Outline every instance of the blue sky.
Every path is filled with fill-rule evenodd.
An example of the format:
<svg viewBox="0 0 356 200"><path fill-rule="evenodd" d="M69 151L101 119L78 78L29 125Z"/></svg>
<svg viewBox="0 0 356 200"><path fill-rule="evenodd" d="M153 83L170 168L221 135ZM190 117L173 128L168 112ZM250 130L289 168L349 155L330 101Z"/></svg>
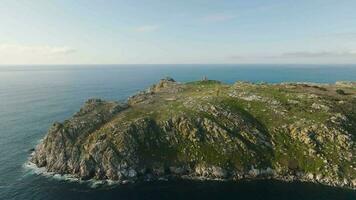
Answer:
<svg viewBox="0 0 356 200"><path fill-rule="evenodd" d="M204 0L91 0L2 0L0 8L0 64L110 64L199 63L351 63L356 63L356 1L349 0Z"/></svg>

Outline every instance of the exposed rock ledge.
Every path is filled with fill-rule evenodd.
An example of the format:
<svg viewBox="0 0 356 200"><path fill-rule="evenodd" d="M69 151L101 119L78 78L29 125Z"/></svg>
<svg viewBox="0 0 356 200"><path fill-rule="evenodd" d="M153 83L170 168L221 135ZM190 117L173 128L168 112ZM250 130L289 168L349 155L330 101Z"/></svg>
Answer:
<svg viewBox="0 0 356 200"><path fill-rule="evenodd" d="M356 89L351 83L330 85L285 83L281 84L253 84L240 81L233 85L226 85L216 81L207 80L189 83L178 83L169 78L161 81L147 90L129 98L127 103L110 102L92 98L71 118L61 123L56 122L49 129L44 139L36 148L30 161L40 167L45 167L47 171L62 174L70 174L81 179L113 180L123 182L146 179L177 178L233 180L263 178L271 178L288 181L306 181L341 187L356 188L355 136L356 132Z"/></svg>

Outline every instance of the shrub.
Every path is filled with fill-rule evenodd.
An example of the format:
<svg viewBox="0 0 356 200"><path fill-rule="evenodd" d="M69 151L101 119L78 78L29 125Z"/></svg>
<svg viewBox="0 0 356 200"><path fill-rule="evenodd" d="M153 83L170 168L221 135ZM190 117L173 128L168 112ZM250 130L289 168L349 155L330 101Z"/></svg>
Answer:
<svg viewBox="0 0 356 200"><path fill-rule="evenodd" d="M342 95L346 95L345 91L341 89L337 89L336 92L338 94Z"/></svg>

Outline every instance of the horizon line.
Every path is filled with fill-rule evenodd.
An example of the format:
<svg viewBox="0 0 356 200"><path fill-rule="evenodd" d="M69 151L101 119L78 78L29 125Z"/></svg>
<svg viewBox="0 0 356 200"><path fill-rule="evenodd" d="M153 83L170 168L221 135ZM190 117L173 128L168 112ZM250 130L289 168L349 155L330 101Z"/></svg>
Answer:
<svg viewBox="0 0 356 200"><path fill-rule="evenodd" d="M356 63L152 63L146 63L148 64L142 63L125 63L127 64L121 63L104 64L96 63L98 64L93 64L79 63L81 64L76 63L70 64L71 63L61 64L47 64L44 63L40 64L0 64L0 67L7 66L81 66L86 65L93 66L104 65L108 66L119 65L356 65Z"/></svg>

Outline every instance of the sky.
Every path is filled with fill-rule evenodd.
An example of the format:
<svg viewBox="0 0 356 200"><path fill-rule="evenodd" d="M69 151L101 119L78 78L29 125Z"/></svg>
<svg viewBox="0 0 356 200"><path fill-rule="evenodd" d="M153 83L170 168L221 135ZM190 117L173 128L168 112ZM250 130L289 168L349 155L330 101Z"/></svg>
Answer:
<svg viewBox="0 0 356 200"><path fill-rule="evenodd" d="M356 0L192 0L30 0L1 0L0 13L0 65L15 64L161 64L227 63L280 63L303 64L356 64Z"/></svg>

